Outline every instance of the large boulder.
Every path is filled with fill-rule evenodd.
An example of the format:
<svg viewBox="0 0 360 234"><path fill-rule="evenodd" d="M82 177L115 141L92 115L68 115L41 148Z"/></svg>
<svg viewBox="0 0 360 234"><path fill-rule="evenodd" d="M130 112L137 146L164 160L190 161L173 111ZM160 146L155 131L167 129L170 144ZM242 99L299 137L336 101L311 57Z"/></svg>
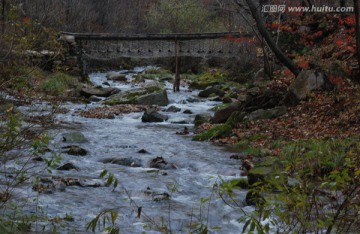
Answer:
<svg viewBox="0 0 360 234"><path fill-rule="evenodd" d="M165 89L161 92L158 92L147 94L144 95L139 97L136 102L137 104L142 105L155 105L164 106L168 105L169 102L166 90Z"/></svg>
<svg viewBox="0 0 360 234"><path fill-rule="evenodd" d="M216 111L212 120L213 123L225 123L229 117L230 117L233 112L241 110L242 105L241 104L240 102L235 102L231 104L230 105L220 109Z"/></svg>
<svg viewBox="0 0 360 234"><path fill-rule="evenodd" d="M215 87L210 87L204 90L199 92L198 96L201 97L208 98L206 97L214 96L218 96L223 97L225 94L225 92Z"/></svg>
<svg viewBox="0 0 360 234"><path fill-rule="evenodd" d="M287 108L284 106L279 106L274 108L268 109L260 109L252 112L246 116L245 117L244 119L250 121L258 120L263 119L270 119L278 117L285 114L287 112Z"/></svg>
<svg viewBox="0 0 360 234"><path fill-rule="evenodd" d="M299 101L306 99L310 92L317 89L321 88L325 85L325 81L324 74L322 73L317 72L314 70L304 70L300 72L300 73L296 78L294 82L289 87L288 92L283 102L287 105L295 105L299 103Z"/></svg>
<svg viewBox="0 0 360 234"><path fill-rule="evenodd" d="M155 105L164 106L168 105L169 101L168 99L166 90L159 86L149 86L151 87L147 87L139 89L135 89L120 93L111 96L104 101L104 103L108 105L127 104L151 105Z"/></svg>
<svg viewBox="0 0 360 234"><path fill-rule="evenodd" d="M88 98L89 98L92 96L104 97L108 97L112 95L120 92L120 90L116 88L112 88L110 87L104 88L100 86L101 87L89 87L83 88L80 90L80 94L85 97Z"/></svg>
<svg viewBox="0 0 360 234"><path fill-rule="evenodd" d="M265 91L254 96L250 95L247 95L245 102L243 104L243 110L248 113L250 113L256 110L261 109L268 109L273 108L279 105L283 99L284 98L284 94L282 92L276 91L269 89L265 90Z"/></svg>
<svg viewBox="0 0 360 234"><path fill-rule="evenodd" d="M151 108L148 108L144 113L142 117L142 122L163 122L167 120L168 120L168 116L164 115L163 115L159 113L155 110Z"/></svg>

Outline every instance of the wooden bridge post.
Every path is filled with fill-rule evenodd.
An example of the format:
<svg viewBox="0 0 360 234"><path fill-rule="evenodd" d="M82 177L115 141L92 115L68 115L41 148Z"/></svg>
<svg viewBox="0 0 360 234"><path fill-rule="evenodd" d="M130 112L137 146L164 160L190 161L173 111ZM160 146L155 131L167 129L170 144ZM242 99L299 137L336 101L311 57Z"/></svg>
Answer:
<svg viewBox="0 0 360 234"><path fill-rule="evenodd" d="M173 86L173 91L175 92L179 92L180 90L180 73L178 52L178 41L179 40L175 39L175 78Z"/></svg>
<svg viewBox="0 0 360 234"><path fill-rule="evenodd" d="M86 81L87 79L86 64L84 60L83 59L83 47L82 42L83 41L79 40L77 42L77 54L78 66L80 70L80 75L83 81Z"/></svg>

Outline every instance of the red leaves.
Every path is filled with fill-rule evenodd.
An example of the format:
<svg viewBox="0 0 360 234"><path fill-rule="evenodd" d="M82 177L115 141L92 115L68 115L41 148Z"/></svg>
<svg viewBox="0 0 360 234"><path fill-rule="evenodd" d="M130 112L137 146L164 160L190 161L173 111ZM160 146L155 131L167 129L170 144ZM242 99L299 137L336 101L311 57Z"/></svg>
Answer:
<svg viewBox="0 0 360 234"><path fill-rule="evenodd" d="M339 22L341 25L354 26L356 22L355 17L354 15L350 16L349 16L344 19L343 20L340 16L339 18Z"/></svg>
<svg viewBox="0 0 360 234"><path fill-rule="evenodd" d="M238 43L254 43L256 42L255 38L251 37L235 37L229 34L224 38L227 41Z"/></svg>
<svg viewBox="0 0 360 234"><path fill-rule="evenodd" d="M26 17L28 16L24 17L21 19L21 21L22 23L27 24L30 22L30 17Z"/></svg>

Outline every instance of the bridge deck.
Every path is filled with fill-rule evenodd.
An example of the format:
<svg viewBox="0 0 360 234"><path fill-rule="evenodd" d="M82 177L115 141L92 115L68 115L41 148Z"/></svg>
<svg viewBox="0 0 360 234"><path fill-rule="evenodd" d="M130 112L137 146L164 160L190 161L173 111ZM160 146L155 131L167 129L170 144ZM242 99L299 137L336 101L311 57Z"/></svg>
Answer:
<svg viewBox="0 0 360 234"><path fill-rule="evenodd" d="M176 40L180 41L185 40L193 40L214 39L225 38L230 36L235 37L252 37L254 36L247 33L235 32L223 32L201 33L181 33L159 34L123 34L101 33L79 33L63 32L60 34L66 37L68 36L72 37L76 40L105 40L128 41L138 41L143 40L147 41L158 40Z"/></svg>

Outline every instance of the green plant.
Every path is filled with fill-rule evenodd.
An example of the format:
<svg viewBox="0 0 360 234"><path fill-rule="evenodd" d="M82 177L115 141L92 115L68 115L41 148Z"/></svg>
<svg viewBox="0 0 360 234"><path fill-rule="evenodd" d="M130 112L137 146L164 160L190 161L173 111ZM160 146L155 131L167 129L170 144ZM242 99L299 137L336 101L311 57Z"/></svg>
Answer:
<svg viewBox="0 0 360 234"><path fill-rule="evenodd" d="M77 78L63 73L58 72L51 75L40 84L40 90L43 92L47 94L54 95L58 95L62 94L67 90L71 88L77 88L79 84Z"/></svg>
<svg viewBox="0 0 360 234"><path fill-rule="evenodd" d="M285 168L282 174L287 175L287 179L281 180L275 177L268 177L261 183L254 184L253 188L264 197L265 202L258 203L254 213L247 215L240 221L245 222L243 233L247 231L251 233L256 229L258 233L268 233L272 232L264 221L268 220L277 228L277 232L282 233L346 233L353 232L360 223L359 215L360 207L358 200L360 193L360 161L357 156L360 151L360 146L357 139L328 139L324 140L310 140L290 142L283 147L283 152L280 156L283 160Z"/></svg>

